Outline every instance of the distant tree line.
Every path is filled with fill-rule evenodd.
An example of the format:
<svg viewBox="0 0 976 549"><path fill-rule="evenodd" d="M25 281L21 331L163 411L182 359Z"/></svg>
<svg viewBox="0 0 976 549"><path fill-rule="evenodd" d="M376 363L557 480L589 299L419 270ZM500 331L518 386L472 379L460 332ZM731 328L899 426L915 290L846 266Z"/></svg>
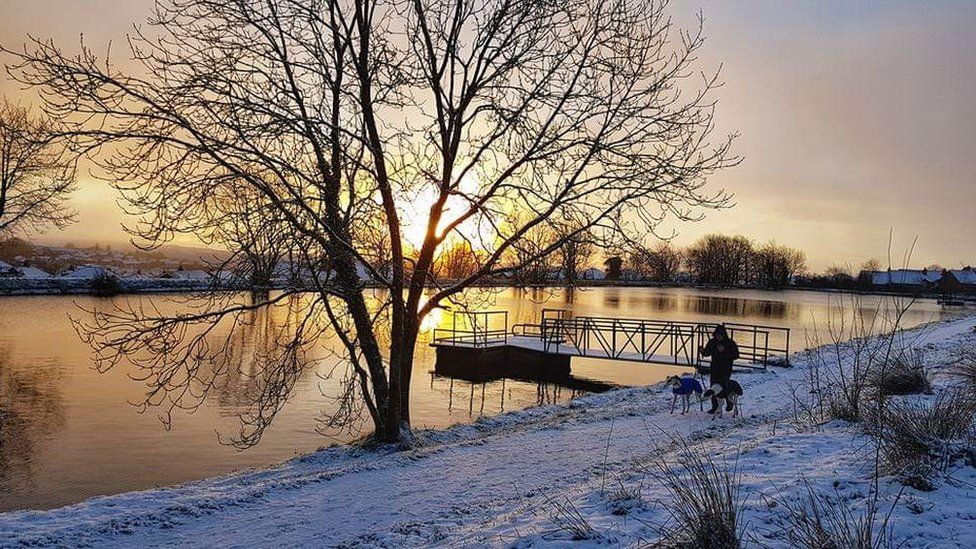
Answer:
<svg viewBox="0 0 976 549"><path fill-rule="evenodd" d="M564 244L554 253L537 258L511 274L514 284L575 283L583 270L592 265L594 252L602 249L604 257L605 275L608 280L625 279L667 284L674 283L693 283L721 286L747 286L767 288L780 288L788 285L806 269L806 254L801 250L772 242L760 243L741 235L730 236L715 234L705 235L685 249L664 241L649 246L641 243L610 247L584 233L570 239L563 238ZM524 253L531 256L535 247L544 247L549 240L558 239L561 231L573 232L566 228L557 228L552 231L540 232L537 237L526 241ZM473 254L468 247L464 253ZM454 250L447 252L450 257Z"/></svg>
<svg viewBox="0 0 976 549"><path fill-rule="evenodd" d="M767 288L779 288L789 285L792 279L806 269L806 254L801 250L770 242L759 244L744 236L739 235L731 236L712 234L702 237L684 250L664 241L650 248L636 243L629 252L629 262L639 278L660 283L691 282L701 284L723 286L751 286Z"/></svg>

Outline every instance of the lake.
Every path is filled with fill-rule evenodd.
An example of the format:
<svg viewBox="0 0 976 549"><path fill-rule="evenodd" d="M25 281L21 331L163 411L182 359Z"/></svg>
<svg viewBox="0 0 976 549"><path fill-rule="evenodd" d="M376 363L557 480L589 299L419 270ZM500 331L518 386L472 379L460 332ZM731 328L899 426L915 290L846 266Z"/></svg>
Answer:
<svg viewBox="0 0 976 549"><path fill-rule="evenodd" d="M195 412L175 414L171 430L166 430L152 408L141 414L132 403L141 402L146 386L121 367L102 374L94 370L90 350L78 337L69 319L86 309L112 306L112 300L77 296L0 297L0 511L52 508L100 495L175 484L252 467L267 466L333 443L351 442L365 433L361 430L322 434L322 419L328 416L333 401L326 397L338 385L325 349L313 370L301 375L285 406L258 445L243 451L219 442L238 433L237 416L245 409L241 397L247 382L237 371L212 391ZM761 291L599 287L587 289L507 289L494 291L483 307L509 310L510 323L537 322L543 308L565 308L577 314L670 320L750 322L794 328L793 348L804 348L805 336L843 308L851 308L849 298L834 294L799 291L767 292ZM412 415L414 426L440 428L515 409L567 401L587 392L613 387L654 383L680 370L674 367L574 358L572 379L560 384L515 380L474 383L432 375L434 352L424 341L419 345L412 387ZM932 300L919 301L905 318L906 327L937 319L946 313ZM257 318L240 337L253 344L283 321L272 314ZM138 295L115 299L179 310L186 296ZM435 326L448 324L450 315L441 311L425 322L425 342ZM865 296L859 306L872 311L882 298Z"/></svg>

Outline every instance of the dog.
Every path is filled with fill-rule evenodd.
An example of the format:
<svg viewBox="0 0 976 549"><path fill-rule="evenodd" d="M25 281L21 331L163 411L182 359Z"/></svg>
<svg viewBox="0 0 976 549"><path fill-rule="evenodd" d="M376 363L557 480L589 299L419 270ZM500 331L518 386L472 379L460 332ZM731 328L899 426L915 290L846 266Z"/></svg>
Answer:
<svg viewBox="0 0 976 549"><path fill-rule="evenodd" d="M690 411L691 401L691 396L693 393L698 395L700 402L703 391L703 387L696 379L689 377L670 376L665 380L666 386L671 387L673 397L672 399L671 412L673 415L678 398L681 397L682 407L682 415Z"/></svg>
<svg viewBox="0 0 976 549"><path fill-rule="evenodd" d="M717 417L724 417L724 411L731 411L733 419L741 415L741 409L739 401L743 394L742 386L734 380L729 380L726 388L719 384L714 384L702 394L702 400L709 399L714 396L718 401L718 407L712 418L713 420Z"/></svg>

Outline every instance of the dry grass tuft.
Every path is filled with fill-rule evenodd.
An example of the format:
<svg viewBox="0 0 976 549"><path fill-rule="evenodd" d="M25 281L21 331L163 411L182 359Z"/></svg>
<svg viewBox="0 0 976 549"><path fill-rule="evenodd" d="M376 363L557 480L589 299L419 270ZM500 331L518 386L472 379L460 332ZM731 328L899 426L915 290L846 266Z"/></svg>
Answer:
<svg viewBox="0 0 976 549"><path fill-rule="evenodd" d="M918 355L911 349L903 349L884 360L872 368L870 375L870 382L877 393L883 396L924 394L932 394L932 386L923 363Z"/></svg>
<svg viewBox="0 0 976 549"><path fill-rule="evenodd" d="M804 482L805 491L800 497L779 497L775 502L787 511L787 521L782 530L782 535L795 547L802 549L887 549L896 547L888 522L888 517L879 520L876 498L869 498L867 506L863 511L854 510L840 493L828 494L817 491L808 482Z"/></svg>
<svg viewBox="0 0 976 549"><path fill-rule="evenodd" d="M962 458L971 458L974 451L974 415L976 411L976 401L967 390L952 389L941 392L933 399L907 399L892 401L887 408L882 424L874 428L873 432L878 442L881 457L882 472L898 477L905 484L921 489L932 489L931 480L935 475L945 473L953 462Z"/></svg>
<svg viewBox="0 0 976 549"><path fill-rule="evenodd" d="M966 349L961 353L956 362L951 365L947 370L947 374L962 386L976 394L976 349Z"/></svg>
<svg viewBox="0 0 976 549"><path fill-rule="evenodd" d="M744 528L741 521L744 501L740 492L740 478L736 467L716 463L703 448L690 447L678 454L682 464L672 464L662 460L656 464L660 480L668 489L673 499L666 504L671 520L661 529L659 547L711 549L734 549L740 547Z"/></svg>

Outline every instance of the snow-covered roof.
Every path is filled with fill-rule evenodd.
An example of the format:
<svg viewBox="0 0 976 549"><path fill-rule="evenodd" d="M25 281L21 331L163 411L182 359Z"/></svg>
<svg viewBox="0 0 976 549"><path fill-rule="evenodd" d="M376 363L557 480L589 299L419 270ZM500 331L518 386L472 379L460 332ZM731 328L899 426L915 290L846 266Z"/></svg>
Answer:
<svg viewBox="0 0 976 549"><path fill-rule="evenodd" d="M193 281L209 281L214 277L209 273L202 270L185 270L181 271L177 270L170 273L173 279Z"/></svg>
<svg viewBox="0 0 976 549"><path fill-rule="evenodd" d="M38 268L28 266L14 267L7 263L0 261L0 276L19 278L36 279L51 278L50 274Z"/></svg>
<svg viewBox="0 0 976 549"><path fill-rule="evenodd" d="M113 274L110 270L104 267L92 265L82 265L61 273L60 275L62 278L77 279L91 279L108 274Z"/></svg>
<svg viewBox="0 0 976 549"><path fill-rule="evenodd" d="M591 267L584 270L581 277L585 280L603 280L607 277L602 269Z"/></svg>
<svg viewBox="0 0 976 549"><path fill-rule="evenodd" d="M29 279L44 279L51 278L52 275L41 269L35 267L27 266L16 268L20 272L23 277Z"/></svg>
<svg viewBox="0 0 976 549"><path fill-rule="evenodd" d="M976 285L976 270L968 267L964 269L952 270L950 271L957 281L963 284L972 285Z"/></svg>
<svg viewBox="0 0 976 549"><path fill-rule="evenodd" d="M916 285L931 284L939 282L942 277L941 271L931 270L933 271L926 270L900 269L898 270L880 271L872 273L872 283L875 285Z"/></svg>

